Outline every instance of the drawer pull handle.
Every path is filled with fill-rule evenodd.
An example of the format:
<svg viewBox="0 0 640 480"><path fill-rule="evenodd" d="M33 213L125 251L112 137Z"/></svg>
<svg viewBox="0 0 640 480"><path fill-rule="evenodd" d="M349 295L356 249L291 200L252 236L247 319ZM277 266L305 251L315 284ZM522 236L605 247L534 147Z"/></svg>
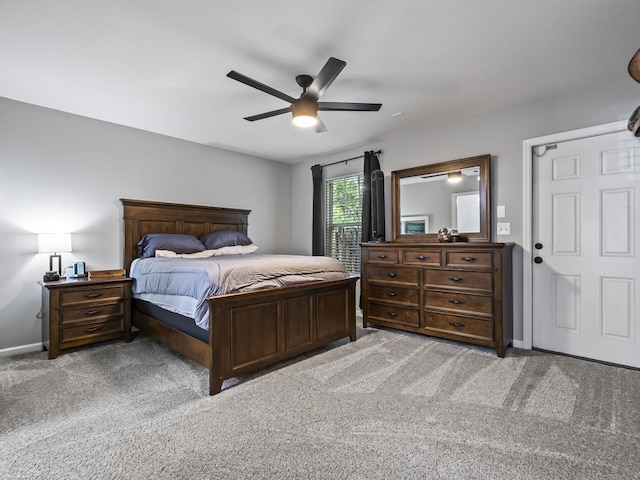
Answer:
<svg viewBox="0 0 640 480"><path fill-rule="evenodd" d="M462 282L464 279L460 277L449 277L449 280L457 283Z"/></svg>
<svg viewBox="0 0 640 480"><path fill-rule="evenodd" d="M464 304L464 301L456 299L450 299L449 302L453 304L460 305Z"/></svg>
<svg viewBox="0 0 640 480"><path fill-rule="evenodd" d="M392 291L388 292L387 291L387 295L390 297L396 297L397 295L397 293Z"/></svg>
<svg viewBox="0 0 640 480"><path fill-rule="evenodd" d="M467 262L476 262L478 259L475 257L462 257L462 261L463 260Z"/></svg>
<svg viewBox="0 0 640 480"><path fill-rule="evenodd" d="M89 332L94 332L99 330L103 327L102 326L98 326L96 327L92 327L86 328L86 330L84 331L91 333Z"/></svg>
<svg viewBox="0 0 640 480"><path fill-rule="evenodd" d="M421 255L416 257L417 260L423 261L429 258L426 256Z"/></svg>
<svg viewBox="0 0 640 480"><path fill-rule="evenodd" d="M387 276L391 278L395 278L397 275L396 273L390 272L392 273L388 273Z"/></svg>
<svg viewBox="0 0 640 480"><path fill-rule="evenodd" d="M86 295L85 294L85 298L97 298L102 296L104 294L102 293L91 293Z"/></svg>
<svg viewBox="0 0 640 480"><path fill-rule="evenodd" d="M449 322L450 325L459 328L464 328L466 325L464 323L458 322Z"/></svg>
<svg viewBox="0 0 640 480"><path fill-rule="evenodd" d="M87 315L89 316L98 314L102 311L100 310L89 310L91 311L87 311L86 314Z"/></svg>
<svg viewBox="0 0 640 480"><path fill-rule="evenodd" d="M384 259L388 257L387 256L383 254L382 254L378 255L379 260L380 259Z"/></svg>
<svg viewBox="0 0 640 480"><path fill-rule="evenodd" d="M391 311L392 312L387 312L387 315L390 317L394 317L394 318L398 316L398 313Z"/></svg>

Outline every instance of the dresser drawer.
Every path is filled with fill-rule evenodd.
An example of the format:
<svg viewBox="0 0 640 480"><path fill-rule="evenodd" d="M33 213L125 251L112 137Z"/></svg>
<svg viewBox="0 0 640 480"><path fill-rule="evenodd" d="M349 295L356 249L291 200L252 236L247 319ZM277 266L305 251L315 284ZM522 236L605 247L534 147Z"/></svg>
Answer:
<svg viewBox="0 0 640 480"><path fill-rule="evenodd" d="M123 319L119 318L103 322L72 327L62 328L60 330L60 342L67 342L76 340L87 339L94 337L123 332Z"/></svg>
<svg viewBox="0 0 640 480"><path fill-rule="evenodd" d="M369 265L367 268L367 277L368 281L379 281L409 284L414 285L418 285L420 269L414 268L409 268L378 266L373 266Z"/></svg>
<svg viewBox="0 0 640 480"><path fill-rule="evenodd" d="M370 285L368 289L368 295L371 300L383 300L415 305L418 306L419 302L419 290L417 289L405 288L393 286Z"/></svg>
<svg viewBox="0 0 640 480"><path fill-rule="evenodd" d="M454 288L462 290L471 290L480 292L493 293L493 274L490 272L485 272L438 269L427 269L425 272L424 284L430 287L441 287Z"/></svg>
<svg viewBox="0 0 640 480"><path fill-rule="evenodd" d="M492 317L493 313L493 297L482 295L477 295L452 291L447 292L428 290L425 295L425 307L430 307L441 308L478 314Z"/></svg>
<svg viewBox="0 0 640 480"><path fill-rule="evenodd" d="M445 266L450 266L470 268L492 268L493 264L493 256L491 252L459 251L448 250L446 253L446 259Z"/></svg>
<svg viewBox="0 0 640 480"><path fill-rule="evenodd" d="M375 322L376 318L385 321L417 327L419 326L419 311L395 306L378 304L374 303L368 303L368 314L369 320Z"/></svg>
<svg viewBox="0 0 640 480"><path fill-rule="evenodd" d="M399 251L396 249L379 249L365 249L365 262L370 263L399 264Z"/></svg>
<svg viewBox="0 0 640 480"><path fill-rule="evenodd" d="M97 304L85 305L80 308L71 308L63 309L60 313L60 322L62 325L70 323L76 323L101 319L118 315L120 316L124 314L124 307L123 302L116 302L118 303L106 304Z"/></svg>
<svg viewBox="0 0 640 480"><path fill-rule="evenodd" d="M431 312L426 312L426 328L479 338L485 340L494 341L494 322L488 321L452 315L442 314Z"/></svg>
<svg viewBox="0 0 640 480"><path fill-rule="evenodd" d="M410 265L419 265L440 266L440 252L436 250L402 250L402 263Z"/></svg>
<svg viewBox="0 0 640 480"><path fill-rule="evenodd" d="M124 298L124 287L121 285L115 285L111 286L92 287L82 288L75 288L62 291L61 294L60 306L64 307L77 304L81 304L89 302L101 302L118 300Z"/></svg>

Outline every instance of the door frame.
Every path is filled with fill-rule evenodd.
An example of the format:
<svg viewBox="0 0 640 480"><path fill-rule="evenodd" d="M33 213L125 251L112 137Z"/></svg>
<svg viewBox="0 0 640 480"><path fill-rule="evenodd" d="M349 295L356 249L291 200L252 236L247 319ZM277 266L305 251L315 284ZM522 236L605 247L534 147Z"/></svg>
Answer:
<svg viewBox="0 0 640 480"><path fill-rule="evenodd" d="M618 121L610 123L523 140L523 225L522 246L523 302L523 337L522 342L514 342L514 346L531 350L533 337L533 267L532 263L533 225L533 159L532 148L541 147L545 145L619 132L627 130L627 121Z"/></svg>

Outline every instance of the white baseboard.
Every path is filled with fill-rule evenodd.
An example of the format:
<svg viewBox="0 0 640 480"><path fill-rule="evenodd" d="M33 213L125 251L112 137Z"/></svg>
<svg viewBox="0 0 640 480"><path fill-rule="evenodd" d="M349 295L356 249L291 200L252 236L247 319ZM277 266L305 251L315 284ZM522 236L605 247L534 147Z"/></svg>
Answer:
<svg viewBox="0 0 640 480"><path fill-rule="evenodd" d="M512 346L515 348L527 349L526 348L523 341L519 340L512 340Z"/></svg>
<svg viewBox="0 0 640 480"><path fill-rule="evenodd" d="M31 344L3 349L0 349L0 357L8 357L21 354L29 353L38 352L42 351L43 347L42 343Z"/></svg>

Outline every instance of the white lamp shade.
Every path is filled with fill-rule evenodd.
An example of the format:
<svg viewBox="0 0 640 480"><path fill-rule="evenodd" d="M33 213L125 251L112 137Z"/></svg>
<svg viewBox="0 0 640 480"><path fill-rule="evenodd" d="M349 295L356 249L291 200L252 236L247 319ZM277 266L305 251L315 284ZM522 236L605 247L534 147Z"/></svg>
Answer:
<svg viewBox="0 0 640 480"><path fill-rule="evenodd" d="M42 233L38 235L38 253L51 253L68 252L72 251L71 238L71 233Z"/></svg>

